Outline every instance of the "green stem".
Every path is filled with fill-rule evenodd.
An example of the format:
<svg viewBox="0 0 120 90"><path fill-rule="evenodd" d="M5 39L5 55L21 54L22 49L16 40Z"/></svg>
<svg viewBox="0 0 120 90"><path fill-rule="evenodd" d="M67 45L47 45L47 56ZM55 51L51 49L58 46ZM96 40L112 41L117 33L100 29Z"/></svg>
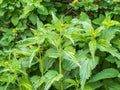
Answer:
<svg viewBox="0 0 120 90"><path fill-rule="evenodd" d="M40 69L42 77L44 76L43 66L42 62L43 63L41 56L40 57Z"/></svg>
<svg viewBox="0 0 120 90"><path fill-rule="evenodd" d="M43 63L43 62L41 53L41 48L39 44L38 46L38 51L40 51L39 53L40 57L39 56L40 68L41 75L43 78L44 74Z"/></svg>
<svg viewBox="0 0 120 90"><path fill-rule="evenodd" d="M42 79L44 82L44 70L43 65L43 61L41 53L41 49L39 45L40 53L40 60L39 58L40 66L40 70ZM44 88L44 83L42 89L43 90Z"/></svg>
<svg viewBox="0 0 120 90"><path fill-rule="evenodd" d="M59 49L59 72L62 76L62 49L61 44L62 36L61 38L62 35L60 31L60 36L59 40L60 38ZM60 90L63 90L62 78L60 81Z"/></svg>

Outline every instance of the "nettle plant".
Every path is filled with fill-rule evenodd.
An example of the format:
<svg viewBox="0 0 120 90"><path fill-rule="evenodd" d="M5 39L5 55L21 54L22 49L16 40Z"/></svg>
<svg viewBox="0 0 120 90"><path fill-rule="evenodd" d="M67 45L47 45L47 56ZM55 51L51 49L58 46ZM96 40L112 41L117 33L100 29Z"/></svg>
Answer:
<svg viewBox="0 0 120 90"><path fill-rule="evenodd" d="M17 42L15 48L2 52L0 52L1 57L0 62L1 62L0 67L0 88L4 90L60 90L101 90L99 89L106 90L119 90L120 86L119 84L120 82L119 78L120 76L119 71L120 63L119 58L120 60L119 45L120 42L119 37L119 29L120 23L116 21L112 20L110 16L106 16L100 15L100 17L92 21L89 19L88 15L81 11L80 18L75 18L71 20L71 23L66 23L64 18L58 19L53 12L52 15L52 19L51 23L43 25L41 22L36 30L32 29L33 33L32 37L21 40Z"/></svg>

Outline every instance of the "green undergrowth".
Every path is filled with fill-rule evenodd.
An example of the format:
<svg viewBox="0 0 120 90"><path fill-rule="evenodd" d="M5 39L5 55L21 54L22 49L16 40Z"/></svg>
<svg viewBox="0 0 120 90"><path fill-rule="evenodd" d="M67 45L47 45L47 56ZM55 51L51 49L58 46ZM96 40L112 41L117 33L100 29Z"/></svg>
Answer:
<svg viewBox="0 0 120 90"><path fill-rule="evenodd" d="M75 0L71 1L67 0L0 0L0 90L119 90L120 88L120 27L119 14L120 8L119 9L120 0Z"/></svg>

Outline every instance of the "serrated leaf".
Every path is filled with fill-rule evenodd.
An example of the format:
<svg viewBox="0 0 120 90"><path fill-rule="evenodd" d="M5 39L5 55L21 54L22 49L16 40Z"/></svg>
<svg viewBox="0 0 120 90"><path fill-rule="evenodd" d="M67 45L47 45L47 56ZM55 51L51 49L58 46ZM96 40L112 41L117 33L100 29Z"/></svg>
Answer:
<svg viewBox="0 0 120 90"><path fill-rule="evenodd" d="M38 38L40 37L30 37L32 38L27 38L17 42L17 47L26 47L33 44L39 44L37 43L42 44L44 42L45 38L44 37Z"/></svg>
<svg viewBox="0 0 120 90"><path fill-rule="evenodd" d="M24 7L23 12L24 13L20 16L20 20L22 18L26 18L30 12L34 9L34 6L32 5L28 5Z"/></svg>
<svg viewBox="0 0 120 90"><path fill-rule="evenodd" d="M33 51L31 54L29 58L29 67L33 66L32 65L32 62L34 58L36 55L36 54L39 50L39 48L38 48L34 50Z"/></svg>
<svg viewBox="0 0 120 90"><path fill-rule="evenodd" d="M119 29L117 29L113 27L114 28L110 28L103 31L101 37L102 38L108 42L109 42L115 37L116 33L118 30Z"/></svg>
<svg viewBox="0 0 120 90"><path fill-rule="evenodd" d="M58 52L57 48L51 48L46 51L46 56L53 58L58 58Z"/></svg>
<svg viewBox="0 0 120 90"><path fill-rule="evenodd" d="M17 46L20 47L25 47L29 45L35 44L37 41L35 41L39 38L35 37L33 38L27 38L22 40L18 42L17 41Z"/></svg>
<svg viewBox="0 0 120 90"><path fill-rule="evenodd" d="M89 51L89 49L82 49L80 50L76 53L76 56L78 58L76 59L81 60L81 58L87 57L86 56Z"/></svg>
<svg viewBox="0 0 120 90"><path fill-rule="evenodd" d="M91 23L86 22L86 21L80 23L82 24L85 31L88 35L93 36L94 32L94 28L92 27Z"/></svg>
<svg viewBox="0 0 120 90"><path fill-rule="evenodd" d="M63 57L65 60L69 60L76 64L78 66L80 66L80 64L78 60L77 59L75 54L76 54L75 50L76 49L70 46L68 47L66 47L63 52Z"/></svg>
<svg viewBox="0 0 120 90"><path fill-rule="evenodd" d="M72 43L73 45L74 43L74 41L71 35L66 35L68 34L64 35L65 37L69 39Z"/></svg>
<svg viewBox="0 0 120 90"><path fill-rule="evenodd" d="M109 68L105 69L102 71L98 73L91 78L89 82L95 82L103 79L110 78L114 78L118 76L119 72L119 71L113 68Z"/></svg>
<svg viewBox="0 0 120 90"><path fill-rule="evenodd" d="M80 66L80 70L79 74L80 76L81 86L82 90L84 90L84 86L86 82L87 78L88 80L91 75L91 71L94 69L98 62L98 58L95 59L97 60L92 60L92 59L88 57L83 57L85 58L81 58Z"/></svg>
<svg viewBox="0 0 120 90"><path fill-rule="evenodd" d="M71 71L71 70L76 68L77 67L79 66L74 63L72 62L74 61L67 60L63 60L63 65L62 65L65 70L67 71Z"/></svg>
<svg viewBox="0 0 120 90"><path fill-rule="evenodd" d="M61 74L57 74L59 73L53 70L49 70L45 75L45 86L44 90L49 90L49 89L51 86L55 81L59 81L63 76Z"/></svg>
<svg viewBox="0 0 120 90"><path fill-rule="evenodd" d="M43 66L44 72L48 71L49 69L50 68L51 68L54 63L56 59L52 58L44 57L43 60Z"/></svg>
<svg viewBox="0 0 120 90"><path fill-rule="evenodd" d="M39 76L34 75L34 76L30 78L31 81L34 89L37 90L44 82L44 78L43 78Z"/></svg>
<svg viewBox="0 0 120 90"><path fill-rule="evenodd" d="M97 45L99 50L100 48L101 51L105 51L109 53L113 56L118 57L116 58L120 59L120 55L116 48L114 48L111 44L106 41L102 39L98 41L99 43Z"/></svg>
<svg viewBox="0 0 120 90"><path fill-rule="evenodd" d="M54 46L57 47L59 46L59 43L60 39L56 39L48 38L48 42Z"/></svg>

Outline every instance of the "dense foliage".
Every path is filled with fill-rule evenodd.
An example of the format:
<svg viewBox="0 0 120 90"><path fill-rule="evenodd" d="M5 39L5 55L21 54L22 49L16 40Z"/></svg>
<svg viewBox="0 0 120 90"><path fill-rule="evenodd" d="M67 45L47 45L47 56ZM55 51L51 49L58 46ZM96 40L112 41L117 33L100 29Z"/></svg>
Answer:
<svg viewBox="0 0 120 90"><path fill-rule="evenodd" d="M120 13L120 0L58 0L0 0L0 90L120 90L120 19L119 21Z"/></svg>

